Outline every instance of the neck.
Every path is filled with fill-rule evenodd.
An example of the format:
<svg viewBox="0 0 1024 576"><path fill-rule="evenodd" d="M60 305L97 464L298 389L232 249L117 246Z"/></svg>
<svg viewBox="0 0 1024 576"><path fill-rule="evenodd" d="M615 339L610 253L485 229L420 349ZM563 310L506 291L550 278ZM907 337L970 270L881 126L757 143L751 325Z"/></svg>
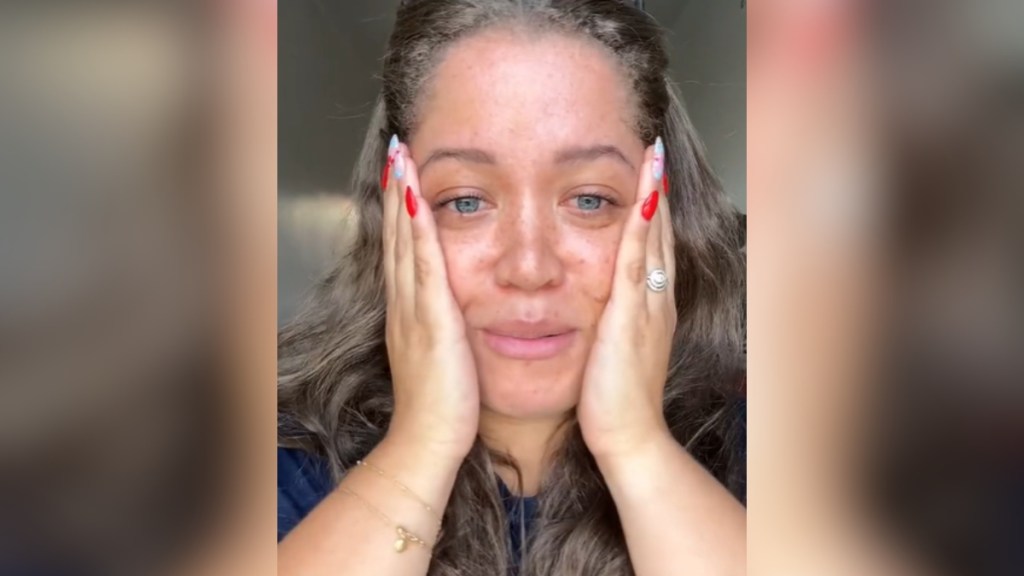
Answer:
<svg viewBox="0 0 1024 576"><path fill-rule="evenodd" d="M496 463L496 470L499 476L514 494L525 496L533 496L538 493L544 472L565 430L569 414L565 414L533 419L519 419L499 414L482 407L480 417L480 437L489 448L499 453L509 456L517 463L522 480L511 467Z"/></svg>

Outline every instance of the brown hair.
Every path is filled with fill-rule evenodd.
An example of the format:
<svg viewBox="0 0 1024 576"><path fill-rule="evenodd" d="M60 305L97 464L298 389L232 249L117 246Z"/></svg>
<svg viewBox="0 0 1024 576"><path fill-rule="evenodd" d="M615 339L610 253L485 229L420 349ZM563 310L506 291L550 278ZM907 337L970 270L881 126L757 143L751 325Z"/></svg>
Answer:
<svg viewBox="0 0 1024 576"><path fill-rule="evenodd" d="M705 160L702 146L667 76L668 63L659 26L644 12L618 0L434 0L408 3L399 10L384 62L382 90L352 179L359 216L355 239L340 263L317 287L303 312L279 335L279 443L324 457L336 481L383 438L394 406L385 341L385 304L382 265L382 208L379 181L391 133L408 142L417 125L416 97L447 50L458 40L495 26L572 35L599 43L617 60L635 95L635 132L648 145L660 134L667 148L666 168L671 187L669 203L676 240L676 295L678 319L664 399L665 416L675 438L736 494L743 489L743 459L735 447L743 441L744 428L736 412L744 370L743 325L745 265L741 251L742 233L736 214ZM633 574L615 504L574 422L540 488L538 515L520 562L523 574L583 574L594 576ZM505 457L491 452L479 439L459 470L429 574L505 574L511 562L504 505L500 501L494 465Z"/></svg>

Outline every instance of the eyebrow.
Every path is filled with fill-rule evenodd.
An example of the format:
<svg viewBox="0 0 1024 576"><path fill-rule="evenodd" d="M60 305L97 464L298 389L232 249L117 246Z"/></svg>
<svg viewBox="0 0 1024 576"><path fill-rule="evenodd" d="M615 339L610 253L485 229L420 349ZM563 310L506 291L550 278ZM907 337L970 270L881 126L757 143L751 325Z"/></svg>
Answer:
<svg viewBox="0 0 1024 576"><path fill-rule="evenodd" d="M572 147L561 150L555 156L555 164L562 164L593 161L605 157L610 157L620 161L632 169L635 169L632 164L621 150L617 147L613 145L596 145L585 147Z"/></svg>
<svg viewBox="0 0 1024 576"><path fill-rule="evenodd" d="M556 153L554 159L555 164L564 164L593 161L601 158L608 157L618 160L630 168L636 170L633 165L619 148L613 145L594 145L590 146L565 148ZM494 155L484 150L476 148L440 148L431 152L424 162L419 167L419 173L423 174L429 165L435 162L446 159L453 159L465 162L487 165L494 165L498 163Z"/></svg>
<svg viewBox="0 0 1024 576"><path fill-rule="evenodd" d="M423 164L419 166L418 170L420 174L424 173L429 165L437 161L445 159L454 159L466 162L489 165L496 165L497 161L493 155L483 150L475 148L441 148L432 151Z"/></svg>

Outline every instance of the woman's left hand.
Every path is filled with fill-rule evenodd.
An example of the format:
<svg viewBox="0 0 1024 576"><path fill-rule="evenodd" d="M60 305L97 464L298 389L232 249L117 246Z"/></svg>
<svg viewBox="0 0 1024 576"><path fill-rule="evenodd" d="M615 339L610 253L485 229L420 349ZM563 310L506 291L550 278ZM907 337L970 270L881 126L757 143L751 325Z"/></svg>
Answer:
<svg viewBox="0 0 1024 576"><path fill-rule="evenodd" d="M663 397L673 336L676 325L676 310L673 292L675 267L671 221L663 189L664 150L659 140L645 155L636 201L625 226L616 261L610 297L602 316L584 375L577 415L587 447L599 462L629 454L645 443L670 436L663 412ZM664 270L668 283L663 291L655 291L648 287L648 274L655 269Z"/></svg>

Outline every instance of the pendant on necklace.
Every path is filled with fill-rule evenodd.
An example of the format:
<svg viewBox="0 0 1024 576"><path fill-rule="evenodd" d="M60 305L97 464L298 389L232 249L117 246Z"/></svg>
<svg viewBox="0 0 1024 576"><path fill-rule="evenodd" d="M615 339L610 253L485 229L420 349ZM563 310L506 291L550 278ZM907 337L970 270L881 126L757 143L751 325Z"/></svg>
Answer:
<svg viewBox="0 0 1024 576"><path fill-rule="evenodd" d="M396 552L399 553L403 552L407 547L407 538L404 529L401 527L397 527L398 538L395 541L393 545Z"/></svg>

